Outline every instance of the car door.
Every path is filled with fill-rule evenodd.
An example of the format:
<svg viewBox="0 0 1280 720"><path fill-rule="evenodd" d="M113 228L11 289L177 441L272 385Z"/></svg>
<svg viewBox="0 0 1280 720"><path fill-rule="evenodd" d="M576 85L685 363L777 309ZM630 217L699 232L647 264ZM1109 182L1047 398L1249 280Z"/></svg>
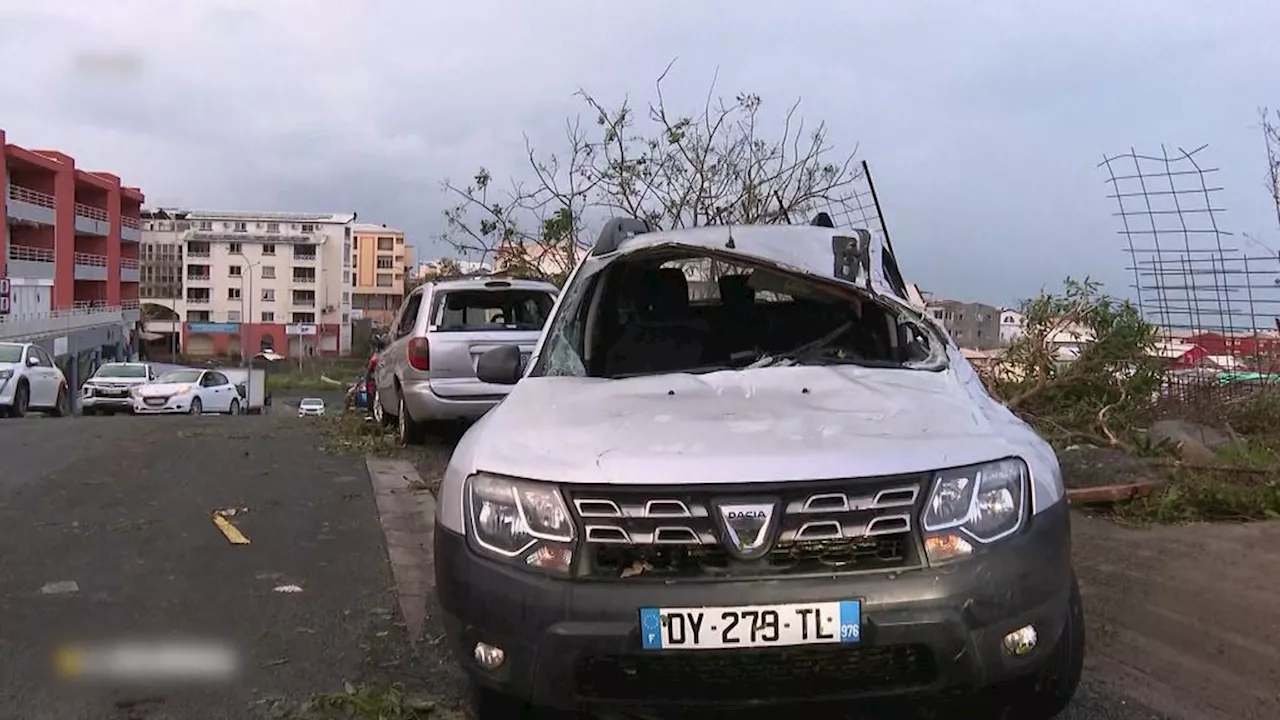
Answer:
<svg viewBox="0 0 1280 720"><path fill-rule="evenodd" d="M34 406L45 407L50 407L56 404L61 378L52 360L43 349L34 345L27 347L27 356L25 361L25 374L27 375L30 391L29 403ZM34 359L35 364L31 364Z"/></svg>
<svg viewBox="0 0 1280 720"><path fill-rule="evenodd" d="M396 411L396 396L394 391L395 377L402 376L407 360L407 344L413 332L424 295L424 288L420 287L414 290L402 305L393 328L389 344L378 353L378 363L375 372L375 380L384 409L392 412Z"/></svg>
<svg viewBox="0 0 1280 720"><path fill-rule="evenodd" d="M207 410L217 412L228 412L232 401L236 396L236 389L227 376L219 372L212 371L206 372L201 382L203 395L202 402Z"/></svg>

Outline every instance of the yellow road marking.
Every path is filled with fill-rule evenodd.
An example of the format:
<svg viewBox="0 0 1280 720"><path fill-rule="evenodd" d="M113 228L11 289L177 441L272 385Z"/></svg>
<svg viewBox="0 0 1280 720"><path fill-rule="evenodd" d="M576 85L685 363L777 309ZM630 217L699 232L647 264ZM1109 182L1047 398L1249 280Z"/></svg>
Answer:
<svg viewBox="0 0 1280 720"><path fill-rule="evenodd" d="M57 674L64 678L71 678L80 675L84 666L85 658L83 651L72 647L59 649L55 655L55 666Z"/></svg>
<svg viewBox="0 0 1280 720"><path fill-rule="evenodd" d="M213 514L213 522L232 545L245 545L250 544L250 540L244 535L228 520L220 513Z"/></svg>

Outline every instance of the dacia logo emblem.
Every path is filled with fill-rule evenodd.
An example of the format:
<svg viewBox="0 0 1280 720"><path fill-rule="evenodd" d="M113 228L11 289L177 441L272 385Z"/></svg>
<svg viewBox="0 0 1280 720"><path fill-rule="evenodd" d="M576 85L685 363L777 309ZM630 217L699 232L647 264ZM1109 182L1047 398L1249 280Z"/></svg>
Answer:
<svg viewBox="0 0 1280 720"><path fill-rule="evenodd" d="M736 558L742 560L756 560L771 551L779 505L774 501L756 501L754 502L724 502L716 504L724 533L726 549Z"/></svg>

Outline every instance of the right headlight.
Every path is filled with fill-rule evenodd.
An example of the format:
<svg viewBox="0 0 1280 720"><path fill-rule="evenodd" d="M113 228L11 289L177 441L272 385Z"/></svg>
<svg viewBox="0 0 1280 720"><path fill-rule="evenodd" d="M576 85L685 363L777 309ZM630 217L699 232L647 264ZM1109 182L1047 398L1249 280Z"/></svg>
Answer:
<svg viewBox="0 0 1280 720"><path fill-rule="evenodd" d="M480 473L468 478L466 488L468 516L467 530L473 546L486 555L557 575L568 575L572 562L574 541L576 536L574 522L559 490L546 483L518 480Z"/></svg>
<svg viewBox="0 0 1280 720"><path fill-rule="evenodd" d="M971 555L981 546L996 542L1017 532L1025 521L1030 471L1021 459L1010 458L989 463L945 470L936 473L921 518L925 536L926 553L933 564Z"/></svg>

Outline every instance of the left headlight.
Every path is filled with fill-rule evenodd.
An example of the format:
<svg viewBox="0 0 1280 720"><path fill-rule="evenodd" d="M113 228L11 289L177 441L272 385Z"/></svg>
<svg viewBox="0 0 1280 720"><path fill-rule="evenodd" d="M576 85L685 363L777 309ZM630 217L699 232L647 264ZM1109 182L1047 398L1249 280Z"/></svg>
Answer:
<svg viewBox="0 0 1280 720"><path fill-rule="evenodd" d="M478 473L467 479L466 499L468 510L468 535L479 550L495 558L519 562L527 567L566 576L571 566L575 536L574 522L559 490L549 484L506 478Z"/></svg>
<svg viewBox="0 0 1280 720"><path fill-rule="evenodd" d="M0 380L7 380L13 376L13 371L10 369L0 369Z"/></svg>
<svg viewBox="0 0 1280 720"><path fill-rule="evenodd" d="M1017 532L1025 521L1029 474L1026 464L1021 459L1011 458L993 462L936 472L922 516L926 550L931 562L941 562L974 554L975 550L974 540L980 546L996 542Z"/></svg>

